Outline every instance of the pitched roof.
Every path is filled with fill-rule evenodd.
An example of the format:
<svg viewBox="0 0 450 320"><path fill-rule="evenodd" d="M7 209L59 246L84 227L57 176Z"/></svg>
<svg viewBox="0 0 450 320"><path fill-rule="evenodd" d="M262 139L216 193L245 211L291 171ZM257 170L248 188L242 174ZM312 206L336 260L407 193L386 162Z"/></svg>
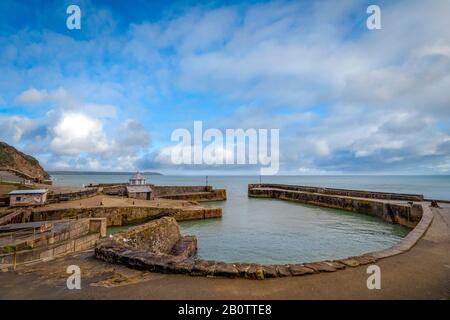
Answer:
<svg viewBox="0 0 450 320"><path fill-rule="evenodd" d="M43 194L49 191L47 190L49 189L32 189L28 190L16 190L9 192L9 195L13 195L30 194Z"/></svg>
<svg viewBox="0 0 450 320"><path fill-rule="evenodd" d="M146 178L139 172L135 173L130 179L131 180L143 180Z"/></svg>
<svg viewBox="0 0 450 320"><path fill-rule="evenodd" d="M141 185L143 186L127 186L127 192L130 193L141 193L152 192L152 191L150 187L146 185Z"/></svg>

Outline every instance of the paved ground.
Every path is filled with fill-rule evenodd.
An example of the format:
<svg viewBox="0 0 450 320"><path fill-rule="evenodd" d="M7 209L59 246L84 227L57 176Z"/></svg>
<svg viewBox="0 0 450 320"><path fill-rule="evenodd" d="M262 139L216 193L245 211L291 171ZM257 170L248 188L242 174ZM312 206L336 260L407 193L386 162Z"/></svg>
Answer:
<svg viewBox="0 0 450 320"><path fill-rule="evenodd" d="M191 201L179 200L158 199L152 200L145 200L111 196L105 195L97 195L95 196L78 200L68 201L53 204L49 204L41 207L37 207L33 209L36 212L54 209L62 209L82 207L97 207L101 206L106 207L128 207L132 206L147 207L182 207L197 206L199 204Z"/></svg>
<svg viewBox="0 0 450 320"><path fill-rule="evenodd" d="M381 268L381 290L368 290L366 286L367 276L365 267L352 268L332 273L258 281L241 279L217 279L176 275L165 275L131 270L126 268L97 261L92 257L92 252L86 252L78 255L41 264L16 272L0 273L0 299L26 298L31 299L247 299L450 299L450 208L432 209L435 217L428 231L413 249L403 254L378 261L377 265ZM72 263L80 266L82 271L82 290L67 290L65 268Z"/></svg>

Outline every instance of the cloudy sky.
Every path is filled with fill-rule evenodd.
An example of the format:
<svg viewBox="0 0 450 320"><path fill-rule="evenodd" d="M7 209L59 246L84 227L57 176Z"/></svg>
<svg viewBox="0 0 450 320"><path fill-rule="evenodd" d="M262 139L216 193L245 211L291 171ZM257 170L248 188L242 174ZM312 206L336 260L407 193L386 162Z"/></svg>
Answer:
<svg viewBox="0 0 450 320"><path fill-rule="evenodd" d="M202 120L204 128L280 128L280 174L450 174L450 1L265 1L232 2L104 1L16 1L2 0L0 6L0 139L36 157L48 170L87 170L106 171L153 170L165 173L250 173L253 168L240 167L176 166L171 163L166 151L171 149L170 134L177 128L192 129L194 120ZM382 30L367 30L367 6L375 3L381 7ZM68 30L66 9L69 4L78 4L82 11L81 30Z"/></svg>

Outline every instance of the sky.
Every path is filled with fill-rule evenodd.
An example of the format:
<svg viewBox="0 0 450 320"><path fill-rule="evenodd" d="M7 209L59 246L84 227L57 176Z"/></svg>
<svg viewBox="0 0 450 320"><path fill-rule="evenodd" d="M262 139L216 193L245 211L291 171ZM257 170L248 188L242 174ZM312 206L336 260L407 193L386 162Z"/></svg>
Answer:
<svg viewBox="0 0 450 320"><path fill-rule="evenodd" d="M0 139L37 158L47 170L120 171L156 171L167 174L250 174L256 172L254 166L174 165L167 156L175 143L169 138L176 128L192 129L194 120L203 121L203 127L224 130L228 128L278 128L280 137L280 174L450 174L450 1L437 0L373 1L160 1L16 1L2 0L0 4ZM370 30L366 27L367 7L376 3L381 9L381 30ZM66 26L67 6L77 4L81 10L81 30L69 30Z"/></svg>

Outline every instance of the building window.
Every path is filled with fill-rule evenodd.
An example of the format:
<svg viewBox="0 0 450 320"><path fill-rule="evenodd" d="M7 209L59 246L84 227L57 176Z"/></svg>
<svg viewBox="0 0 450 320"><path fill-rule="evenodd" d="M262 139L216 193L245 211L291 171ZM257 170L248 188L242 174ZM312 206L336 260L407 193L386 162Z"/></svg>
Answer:
<svg viewBox="0 0 450 320"><path fill-rule="evenodd" d="M17 198L16 196L16 201L21 201L21 197L19 195Z"/></svg>

